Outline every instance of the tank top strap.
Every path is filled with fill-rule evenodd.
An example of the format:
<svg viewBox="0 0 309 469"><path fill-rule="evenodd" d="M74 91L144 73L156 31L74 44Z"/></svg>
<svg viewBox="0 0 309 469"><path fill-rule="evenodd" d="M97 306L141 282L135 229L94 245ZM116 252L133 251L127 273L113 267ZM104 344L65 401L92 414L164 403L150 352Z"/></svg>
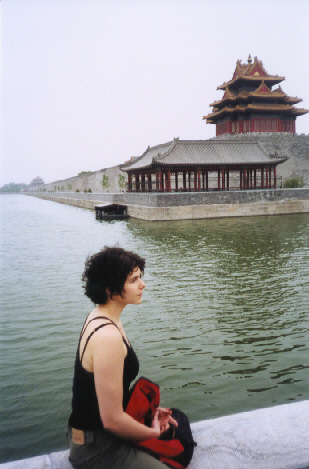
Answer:
<svg viewBox="0 0 309 469"><path fill-rule="evenodd" d="M87 322L88 316L86 319L82 328L82 332L81 333L79 342L80 342L88 325L93 321L99 319L104 319L108 320L111 323L115 325L121 334L121 332L119 328L110 318L103 316L98 316L92 319Z"/></svg>
<svg viewBox="0 0 309 469"><path fill-rule="evenodd" d="M89 335L87 338L86 342L84 346L80 360L81 365L82 363L83 357L87 346L89 342L89 341L94 334L100 329L106 326L111 325L115 325L117 327L116 325L111 322L107 323L101 324L94 329ZM119 332L121 333L120 330Z"/></svg>
<svg viewBox="0 0 309 469"><path fill-rule="evenodd" d="M89 324L94 320L99 319L105 319L109 321L108 323L101 324L94 329L88 336L81 355L80 362L81 363L82 363L83 357L87 346L89 341L93 335L95 333L100 329L104 327L109 325L113 325L117 328L121 335L124 342L128 349L130 346L123 335L116 323L109 318L104 316L98 316L88 321L87 325L86 323L87 319L86 320L83 327L80 338L79 342L79 346L81 341L81 340L88 325ZM79 349L81 347L78 347L78 351Z"/></svg>

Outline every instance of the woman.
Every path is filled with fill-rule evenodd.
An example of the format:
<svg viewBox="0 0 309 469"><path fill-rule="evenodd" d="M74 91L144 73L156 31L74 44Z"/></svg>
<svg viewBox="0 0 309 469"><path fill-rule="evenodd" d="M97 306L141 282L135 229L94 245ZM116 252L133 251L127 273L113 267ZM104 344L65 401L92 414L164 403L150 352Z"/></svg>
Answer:
<svg viewBox="0 0 309 469"><path fill-rule="evenodd" d="M127 304L141 304L145 284L142 279L145 263L144 259L133 253L117 247L105 247L102 251L90 257L86 261L83 277L85 293L96 305L87 318L82 329L76 356L73 384L72 412L69 419L68 436L70 447L70 461L75 469L162 469L167 467L150 455L135 448L133 442L159 437L172 424L177 425L168 409L158 408L154 417L150 428L134 420L124 411L128 402L130 384L137 376L139 369L138 359L127 338L120 319L121 313Z"/></svg>

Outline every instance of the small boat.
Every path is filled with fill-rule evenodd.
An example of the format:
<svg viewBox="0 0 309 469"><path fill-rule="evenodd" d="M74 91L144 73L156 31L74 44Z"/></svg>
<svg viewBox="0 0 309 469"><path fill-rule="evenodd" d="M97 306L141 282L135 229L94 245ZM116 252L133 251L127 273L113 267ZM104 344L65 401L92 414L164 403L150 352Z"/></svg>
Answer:
<svg viewBox="0 0 309 469"><path fill-rule="evenodd" d="M126 205L114 204L100 204L95 206L96 216L96 220L122 220L127 219L130 217L127 213L127 207Z"/></svg>

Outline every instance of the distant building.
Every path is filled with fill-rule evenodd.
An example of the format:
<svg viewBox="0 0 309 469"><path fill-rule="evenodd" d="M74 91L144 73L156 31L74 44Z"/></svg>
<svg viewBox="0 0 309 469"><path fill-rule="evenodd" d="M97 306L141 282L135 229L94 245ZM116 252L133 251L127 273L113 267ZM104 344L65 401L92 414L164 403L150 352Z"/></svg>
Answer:
<svg viewBox="0 0 309 469"><path fill-rule="evenodd" d="M216 136L227 134L236 134L258 132L285 132L294 134L296 117L306 114L309 110L297 108L293 106L303 100L296 97L291 97L284 93L279 85L276 89L272 89L274 85L278 84L285 80L285 76L271 75L266 72L262 62L255 57L253 63L249 54L248 61L245 65L238 59L232 79L226 83L224 83L216 89L224 91L223 98L210 104L213 108L211 113L203 117L207 124L216 124Z"/></svg>
<svg viewBox="0 0 309 469"><path fill-rule="evenodd" d="M42 178L38 176L36 177L31 181L30 186L39 186L44 184L44 182Z"/></svg>

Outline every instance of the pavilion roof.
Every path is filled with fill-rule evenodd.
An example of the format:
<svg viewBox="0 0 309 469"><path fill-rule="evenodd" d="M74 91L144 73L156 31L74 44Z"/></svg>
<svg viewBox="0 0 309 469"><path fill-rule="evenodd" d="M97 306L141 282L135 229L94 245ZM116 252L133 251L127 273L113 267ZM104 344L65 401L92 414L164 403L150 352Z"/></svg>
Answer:
<svg viewBox="0 0 309 469"><path fill-rule="evenodd" d="M221 118L228 115L237 114L247 114L253 111L256 112L269 113L278 112L293 116L297 116L305 114L309 111L303 108L296 108L288 102L286 103L279 103L281 104L271 103L238 104L235 106L226 106L220 109L218 108L213 108L213 112L202 118L207 120L209 123L215 118Z"/></svg>
<svg viewBox="0 0 309 469"><path fill-rule="evenodd" d="M233 139L229 140L183 140L175 139L172 143L167 146L167 144L150 148L149 147L138 160L131 165L126 166L123 170L131 172L148 168L162 166L187 166L202 165L221 166L222 164L233 165L264 164L275 164L282 163L287 158L269 155L258 141L247 140L237 141Z"/></svg>
<svg viewBox="0 0 309 469"><path fill-rule="evenodd" d="M250 55L249 55L247 64L243 64L240 60L237 61L235 70L232 79L216 88L224 90L228 87L232 87L238 82L261 82L263 81L271 86L285 80L285 77L276 75L272 75L268 74L263 65L262 61L255 57L253 63L252 62Z"/></svg>
<svg viewBox="0 0 309 469"><path fill-rule="evenodd" d="M297 97L290 97L282 90L280 86L276 89L272 90L263 82L253 91L246 91L244 90L239 93L234 93L227 87L224 94L222 99L214 102L210 104L210 107L223 107L225 103L231 102L232 103L241 102L245 102L250 100L250 98L261 98L268 101L274 100L278 101L278 100L282 103L296 104L302 101L302 99Z"/></svg>

